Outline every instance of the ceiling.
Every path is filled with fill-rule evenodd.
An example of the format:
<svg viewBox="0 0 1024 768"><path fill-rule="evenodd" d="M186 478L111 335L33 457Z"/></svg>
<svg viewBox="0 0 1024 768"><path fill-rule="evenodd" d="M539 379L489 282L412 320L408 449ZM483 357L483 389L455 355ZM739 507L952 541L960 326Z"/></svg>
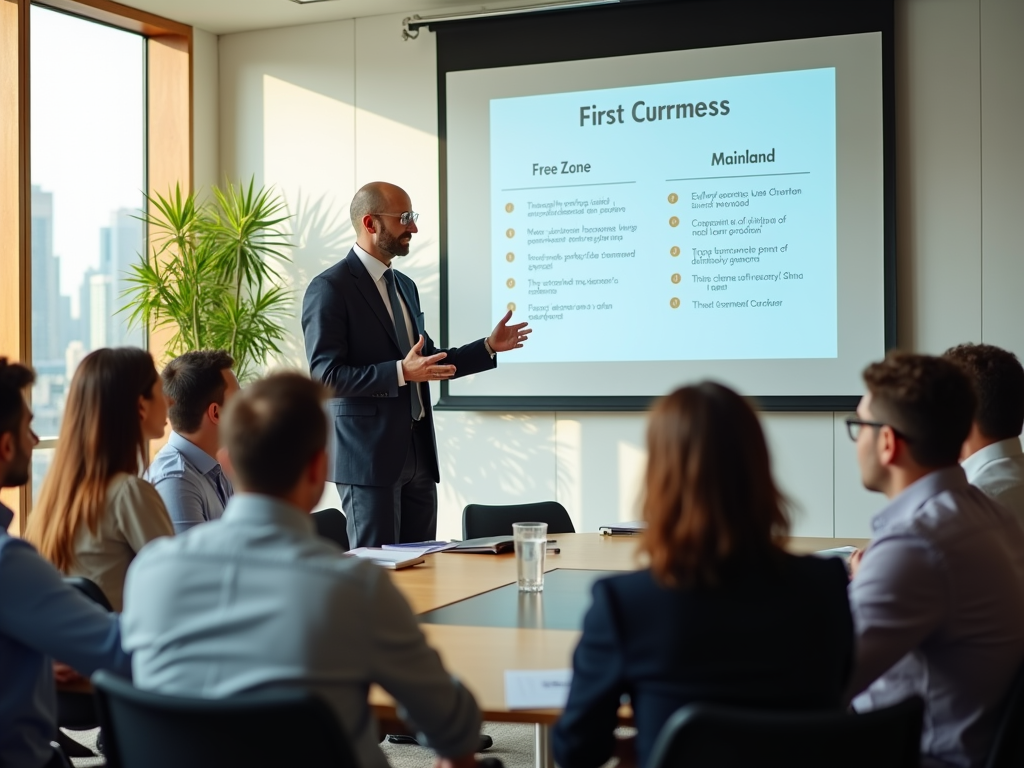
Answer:
<svg viewBox="0 0 1024 768"><path fill-rule="evenodd" d="M301 5L289 0L121 0L127 5L217 34L221 34L388 14L436 13L440 11L462 12L501 7L546 4L541 0L519 0L515 2L491 2L483 4L478 0L329 0ZM396 36L401 31L396 27Z"/></svg>

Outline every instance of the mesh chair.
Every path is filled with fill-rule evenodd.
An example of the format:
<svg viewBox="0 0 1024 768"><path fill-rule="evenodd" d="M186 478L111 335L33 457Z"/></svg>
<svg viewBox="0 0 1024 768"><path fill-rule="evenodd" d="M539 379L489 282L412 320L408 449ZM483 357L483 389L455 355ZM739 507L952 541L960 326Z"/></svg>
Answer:
<svg viewBox="0 0 1024 768"><path fill-rule="evenodd" d="M520 522L547 522L549 534L568 533L576 533L573 524L566 510L560 503L553 501L547 501L529 504L488 506L477 504L466 505L463 514L463 539L469 539L512 534L512 524Z"/></svg>
<svg viewBox="0 0 1024 768"><path fill-rule="evenodd" d="M345 515L336 507L312 512L312 518L318 535L335 543L344 551L348 551L350 547L347 531L347 521Z"/></svg>
<svg viewBox="0 0 1024 768"><path fill-rule="evenodd" d="M985 764L986 768L1019 768L1024 765L1024 665L1015 676L1005 700L993 743Z"/></svg>
<svg viewBox="0 0 1024 768"><path fill-rule="evenodd" d="M649 762L649 768L820 768L825 765L834 768L915 768L920 765L920 738L924 704L918 696L891 707L862 714L839 712L792 712L747 710L711 705L689 705L679 710L669 719L656 740Z"/></svg>
<svg viewBox="0 0 1024 768"><path fill-rule="evenodd" d="M303 766L307 768L358 768L346 738L332 710L312 693L296 689L263 690L220 699L168 696L136 689L129 681L99 670L92 678L96 688L100 715L106 737L105 754L108 768L251 768L255 766Z"/></svg>

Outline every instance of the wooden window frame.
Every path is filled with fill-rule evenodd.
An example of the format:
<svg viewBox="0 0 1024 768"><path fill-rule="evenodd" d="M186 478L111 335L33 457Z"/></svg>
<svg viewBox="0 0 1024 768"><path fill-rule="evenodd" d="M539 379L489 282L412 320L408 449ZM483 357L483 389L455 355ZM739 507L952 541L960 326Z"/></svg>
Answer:
<svg viewBox="0 0 1024 768"><path fill-rule="evenodd" d="M32 364L31 313L31 189L30 144L30 0L0 0L0 356ZM189 26L109 0L44 0L36 4L146 36L146 66L146 183L148 194L165 193L179 183L186 193L193 188L193 32ZM10 532L17 535L24 527L31 504L31 483L21 487L0 490L0 500L16 513ZM148 333L148 347L156 359L162 358L171 330Z"/></svg>

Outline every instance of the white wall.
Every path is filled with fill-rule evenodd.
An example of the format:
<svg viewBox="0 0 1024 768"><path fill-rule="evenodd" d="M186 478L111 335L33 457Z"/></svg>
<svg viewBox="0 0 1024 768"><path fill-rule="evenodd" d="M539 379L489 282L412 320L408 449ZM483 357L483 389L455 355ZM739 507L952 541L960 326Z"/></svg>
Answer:
<svg viewBox="0 0 1024 768"><path fill-rule="evenodd" d="M1018 139L1024 113L1024 45L1024 4L1016 0L896 0L899 294L901 346L935 353L962 341L990 341L1024 354L1024 315L1017 297L1024 270L1015 229L1023 203L1024 149ZM347 252L353 235L345 211L353 191L367 181L384 178L406 187L421 215L421 235L403 267L419 284L430 334L438 337L438 212L435 38L425 30L414 43L400 40L401 14L219 37L220 174L278 185L295 216L297 250L289 278L298 303L307 280ZM555 498L566 505L580 530L632 516L643 459L644 416L631 414L526 414L438 413L437 428L442 471L439 535L457 536L465 503L511 503ZM764 420L779 482L797 505L796 534L823 536L869 536L869 518L883 500L862 490L841 413L765 415ZM304 367L297 306L286 362ZM457 344L482 335L490 329L474 328L455 333Z"/></svg>

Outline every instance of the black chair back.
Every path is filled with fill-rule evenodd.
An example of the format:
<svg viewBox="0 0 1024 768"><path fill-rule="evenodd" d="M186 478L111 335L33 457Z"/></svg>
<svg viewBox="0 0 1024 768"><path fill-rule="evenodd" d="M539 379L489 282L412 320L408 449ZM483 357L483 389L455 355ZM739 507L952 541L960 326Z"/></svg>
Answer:
<svg viewBox="0 0 1024 768"><path fill-rule="evenodd" d="M792 712L747 710L711 705L689 705L676 712L664 726L653 748L648 768L820 768L825 765L834 768L917 768L920 764L920 738L924 705L920 697L913 697L892 707L861 714L838 712Z"/></svg>
<svg viewBox="0 0 1024 768"><path fill-rule="evenodd" d="M93 676L105 738L105 754L108 768L252 768L256 766L303 766L309 768L358 768L351 750L333 711L320 699L311 693L297 689L278 689L253 692L222 699L210 699L169 696L138 690L129 682L112 674L100 671Z"/></svg>
<svg viewBox="0 0 1024 768"><path fill-rule="evenodd" d="M75 588L88 598L99 605L107 611L112 612L113 608L106 596L98 585L88 578L77 576L68 576L63 579L66 584Z"/></svg>
<svg viewBox="0 0 1024 768"><path fill-rule="evenodd" d="M512 535L512 523L525 522L547 522L549 534L568 533L575 533L575 529L567 511L560 503L553 501L535 503L514 505L489 505L471 504L466 506L463 513L463 539L468 539L507 535Z"/></svg>
<svg viewBox="0 0 1024 768"><path fill-rule="evenodd" d="M1024 768L1024 665L1015 676L1005 700L993 743L985 764L986 768Z"/></svg>
<svg viewBox="0 0 1024 768"><path fill-rule="evenodd" d="M348 551L350 547L347 531L347 521L345 516L338 508L329 508L311 513L318 535L335 543L344 551Z"/></svg>

